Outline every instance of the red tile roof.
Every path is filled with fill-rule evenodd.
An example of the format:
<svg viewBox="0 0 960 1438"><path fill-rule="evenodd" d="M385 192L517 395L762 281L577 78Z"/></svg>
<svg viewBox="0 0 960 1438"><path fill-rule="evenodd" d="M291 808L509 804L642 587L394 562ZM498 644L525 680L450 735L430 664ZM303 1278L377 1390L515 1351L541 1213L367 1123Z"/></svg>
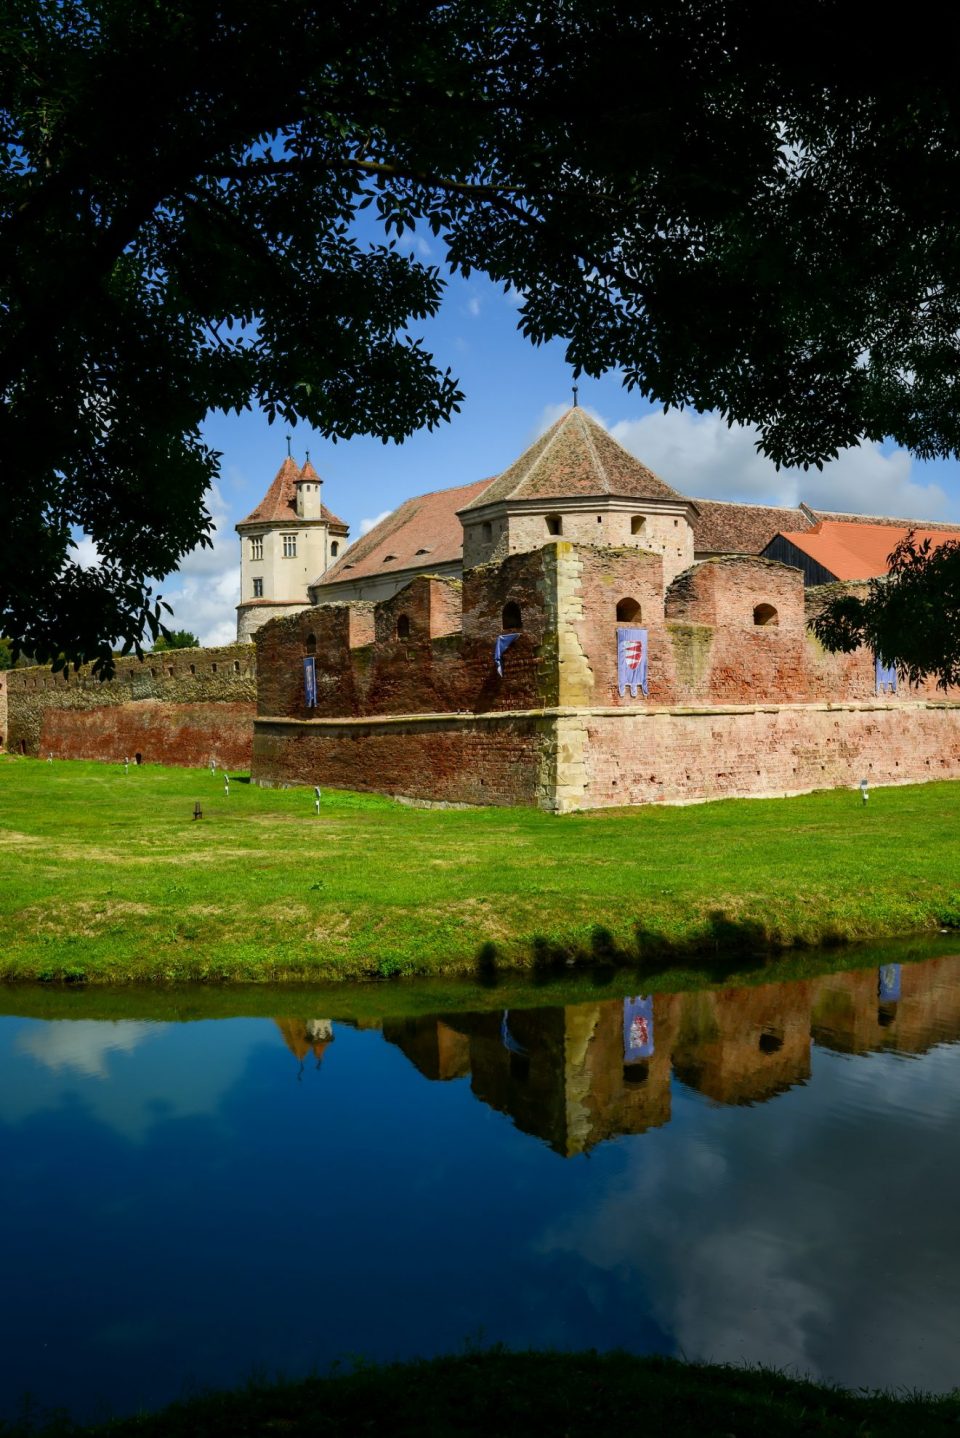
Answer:
<svg viewBox="0 0 960 1438"><path fill-rule="evenodd" d="M680 495L618 444L604 428L579 408L570 409L489 486L487 490L467 507L477 509L488 504L508 499L513 500L607 495L640 498L683 499Z"/></svg>
<svg viewBox="0 0 960 1438"><path fill-rule="evenodd" d="M871 521L869 517L856 517L842 521L824 521L814 529L797 532L782 532L785 538L839 580L867 579L880 576L888 572L888 558L895 545L915 526L901 521L898 525L887 520ZM960 525L947 529L914 528L917 544L928 538L934 546L959 539Z"/></svg>
<svg viewBox="0 0 960 1438"><path fill-rule="evenodd" d="M463 531L456 513L493 482L487 479L472 484L433 492L407 500L365 535L360 537L315 583L319 587L342 581L358 579L408 569L430 570L434 566L460 561L462 557Z"/></svg>
<svg viewBox="0 0 960 1438"><path fill-rule="evenodd" d="M244 525L265 522L298 522L296 511L296 484L300 480L316 483L323 482L308 459L301 470L295 462L289 455L284 461L262 500L240 524ZM348 531L347 525L321 504L321 518L326 521L331 530L347 535Z"/></svg>
<svg viewBox="0 0 960 1438"><path fill-rule="evenodd" d="M699 515L692 519L695 552L702 554L759 554L777 533L814 526L800 508L783 508L723 501L695 499Z"/></svg>

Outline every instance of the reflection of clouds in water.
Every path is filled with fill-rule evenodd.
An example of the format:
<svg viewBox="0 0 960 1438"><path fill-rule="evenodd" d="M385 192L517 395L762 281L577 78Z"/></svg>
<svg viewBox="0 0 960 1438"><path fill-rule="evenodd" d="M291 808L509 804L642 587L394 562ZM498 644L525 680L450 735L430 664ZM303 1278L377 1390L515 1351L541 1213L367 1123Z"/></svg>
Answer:
<svg viewBox="0 0 960 1438"><path fill-rule="evenodd" d="M38 1024L17 1035L15 1051L29 1055L44 1066L55 1071L70 1069L87 1076L105 1079L108 1075L106 1056L115 1052L131 1053L147 1038L155 1035L161 1030L158 1024L139 1021L56 1020Z"/></svg>
<svg viewBox="0 0 960 1438"><path fill-rule="evenodd" d="M49 1021L0 1018L0 1122L20 1122L80 1101L85 1111L127 1139L143 1141L158 1122L215 1114L225 1096L240 1077L255 1047L275 1044L270 1020L201 1021L188 1024L142 1021L57 1020ZM277 1058L289 1058L281 1049Z"/></svg>
<svg viewBox="0 0 960 1438"><path fill-rule="evenodd" d="M623 1304L630 1289L639 1290L658 1322L688 1358L767 1363L857 1384L943 1388L955 1380L960 1313L949 1256L956 1252L955 1215L960 1185L960 1154L954 1144L938 1142L940 1128L960 1121L960 1049L953 1046L908 1063L892 1054L855 1060L819 1055L812 1085L755 1109L707 1109L700 1098L678 1091L674 1112L686 1121L631 1143L624 1168L589 1205L545 1230L539 1246L543 1253L568 1253L616 1278Z"/></svg>

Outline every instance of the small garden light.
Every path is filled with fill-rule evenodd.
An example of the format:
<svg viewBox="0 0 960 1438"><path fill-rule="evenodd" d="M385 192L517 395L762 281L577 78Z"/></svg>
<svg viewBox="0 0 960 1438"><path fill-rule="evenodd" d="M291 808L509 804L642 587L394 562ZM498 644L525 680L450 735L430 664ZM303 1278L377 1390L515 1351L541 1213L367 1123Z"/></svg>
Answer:
<svg viewBox="0 0 960 1438"><path fill-rule="evenodd" d="M869 797L869 782L867 778L863 778L860 782L859 787L863 804L867 804Z"/></svg>

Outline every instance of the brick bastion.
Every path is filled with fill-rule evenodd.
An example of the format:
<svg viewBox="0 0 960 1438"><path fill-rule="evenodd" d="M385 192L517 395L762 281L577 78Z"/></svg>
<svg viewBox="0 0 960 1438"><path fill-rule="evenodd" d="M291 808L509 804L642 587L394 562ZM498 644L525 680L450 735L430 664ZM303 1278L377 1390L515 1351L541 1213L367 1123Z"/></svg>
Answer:
<svg viewBox="0 0 960 1438"><path fill-rule="evenodd" d="M357 602L317 606L267 624L256 635L258 686L251 773L263 784L314 784L377 791L431 803L536 805L552 811L652 802L683 803L715 798L793 794L821 788L960 777L960 694L924 686L878 695L873 654L833 655L823 650L806 626L825 591L804 589L801 571L772 561L738 556L700 562L665 587L659 553L560 542L466 571L462 581L423 575L381 604ZM648 694L618 693L617 628L625 623L647 631ZM316 671L316 703L307 707L302 663L312 656ZM497 675L493 655L495 640L504 631L517 633Z"/></svg>
<svg viewBox="0 0 960 1438"><path fill-rule="evenodd" d="M146 762L189 766L204 765L212 758L225 767L249 769L252 750L252 723L256 706L255 652L251 644L214 648L173 650L116 659L116 677L103 683L87 667L54 676L48 667L23 667L0 673L0 732L5 750L26 755L116 762L139 755Z"/></svg>

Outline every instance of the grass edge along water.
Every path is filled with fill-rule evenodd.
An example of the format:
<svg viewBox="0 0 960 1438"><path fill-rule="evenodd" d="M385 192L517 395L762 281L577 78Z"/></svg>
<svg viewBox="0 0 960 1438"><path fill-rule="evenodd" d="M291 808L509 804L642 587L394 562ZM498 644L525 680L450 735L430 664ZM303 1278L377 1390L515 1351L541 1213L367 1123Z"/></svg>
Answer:
<svg viewBox="0 0 960 1438"><path fill-rule="evenodd" d="M590 811L558 817L522 808L450 810L411 807L382 796L325 790L318 814L312 789L261 789L237 775L226 793L222 775L203 770L5 758L0 759L0 912L6 933L0 980L68 984L327 983L412 976L470 976L485 984L515 970L546 976L578 966L656 973L687 962L716 976L734 963L744 968L778 953L935 933L960 921L960 782L879 789L865 805L856 787L781 799L726 800L697 806Z"/></svg>

